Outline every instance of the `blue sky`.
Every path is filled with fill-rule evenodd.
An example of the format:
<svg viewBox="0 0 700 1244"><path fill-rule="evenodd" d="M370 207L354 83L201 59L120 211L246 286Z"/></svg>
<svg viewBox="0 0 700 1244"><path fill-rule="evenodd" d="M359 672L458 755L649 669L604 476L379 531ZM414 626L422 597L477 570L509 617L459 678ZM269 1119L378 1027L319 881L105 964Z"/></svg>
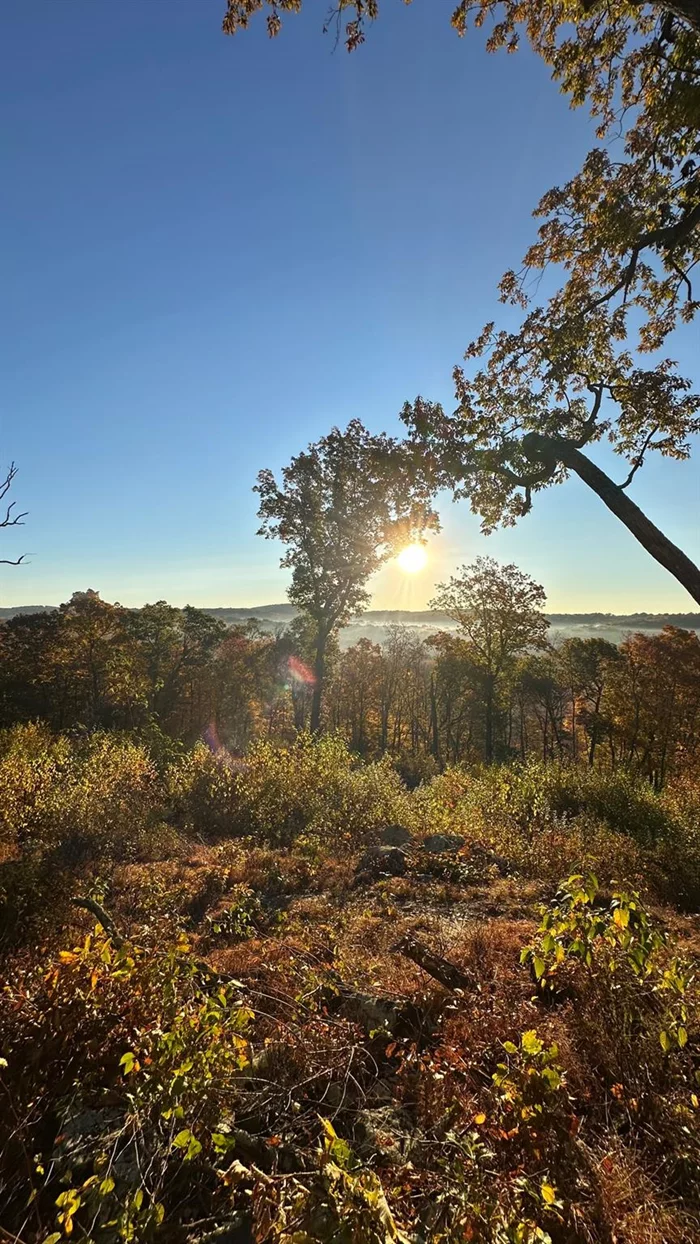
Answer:
<svg viewBox="0 0 700 1244"><path fill-rule="evenodd" d="M501 272L519 260L535 229L529 215L542 191L574 172L591 139L586 116L571 112L531 55L488 57L479 34L460 42L431 0L416 0L410 9L388 3L367 44L350 57L320 33L325 6L312 3L270 43L261 24L232 40L219 34L223 0L120 0L119 4L66 0L62 4L11 5L3 17L0 86L5 123L1 149L4 196L0 457L20 466L14 495L29 512L25 528L2 538L4 556L27 552L27 565L0 568L0 604L55 603L88 586L128 605L161 598L177 603L246 605L283 600L287 575L278 569L279 548L256 537L255 475L262 466L278 468L310 440L357 415L374 430L398 431L397 411L417 393L452 403L451 368L484 321L500 314L494 287ZM552 610L688 609L690 599L577 480L538 498L536 509L518 528L484 539L467 505L443 505L444 531L432 546L428 570L410 580L389 566L375 582L375 607L424 607L435 583L480 552L517 563L545 585ZM699 555L697 468L659 461L640 472L634 498L691 557ZM675 351L686 372L697 362L697 328Z"/></svg>

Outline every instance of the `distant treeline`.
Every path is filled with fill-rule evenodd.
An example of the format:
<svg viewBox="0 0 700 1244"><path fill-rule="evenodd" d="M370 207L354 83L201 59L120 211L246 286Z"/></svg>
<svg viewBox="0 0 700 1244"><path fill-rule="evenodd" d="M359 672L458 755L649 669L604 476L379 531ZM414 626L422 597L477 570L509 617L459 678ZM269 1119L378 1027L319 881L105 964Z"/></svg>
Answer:
<svg viewBox="0 0 700 1244"><path fill-rule="evenodd" d="M548 613L547 617L551 625L565 629L569 626L607 627L621 630L650 629L659 630L668 625L700 631L700 612L660 613L640 612L622 615L601 612L581 613ZM253 620L263 623L291 622L299 613L291 604L283 603L246 607L202 607L201 612L229 624L238 624ZM452 621L444 614L431 610L369 610L356 619L364 625L384 626L394 624L409 626L453 626ZM52 605L28 605L0 608L0 619L8 619L21 614L50 612L59 608Z"/></svg>

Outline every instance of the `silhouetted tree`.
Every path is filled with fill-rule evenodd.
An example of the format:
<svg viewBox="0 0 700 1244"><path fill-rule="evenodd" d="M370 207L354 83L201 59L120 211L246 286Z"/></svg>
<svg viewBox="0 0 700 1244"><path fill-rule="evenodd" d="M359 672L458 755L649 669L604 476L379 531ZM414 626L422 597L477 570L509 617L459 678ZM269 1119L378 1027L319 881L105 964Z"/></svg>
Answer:
<svg viewBox="0 0 700 1244"><path fill-rule="evenodd" d="M313 620L315 631L313 668L314 680L310 727L314 733L319 729L328 644L339 628L368 603L367 581L387 559L437 521L422 483L411 479L406 448L386 436L372 436L358 420L352 420L345 432L335 429L294 458L283 470L281 486L269 469L260 472L255 490L260 496L259 517L263 520L258 534L279 539L288 546L280 565L293 569L288 598Z"/></svg>
<svg viewBox="0 0 700 1244"><path fill-rule="evenodd" d="M700 259L700 112L696 103L700 69L700 0L620 0L615 5L596 0L539 0L461 0L453 9L452 24L460 35L471 25L488 29L487 48L515 50L524 36L574 106L588 106L599 142L570 180L544 194L535 213L543 222L518 271L507 270L500 284L501 299L526 313L519 329L497 330L491 322L468 348L467 358L481 360L476 375L455 368L457 411L448 417L439 405L417 399L403 411L422 458L428 451L438 484L468 498L487 529L514 522L530 510L535 493L576 473L642 545L700 603L700 570L628 496L627 491L650 452L682 460L690 455L690 437L700 430L700 399L668 359L643 368L632 351L636 334L641 351L659 351L678 323L691 321L700 305L692 274ZM265 10L271 36L279 32L282 14L300 11L302 0L228 0L223 27L231 35ZM333 13L350 51L359 45L380 9L379 0L340 0ZM584 450L607 438L625 463L618 484ZM539 272L561 270L562 284L544 307L531 304Z"/></svg>

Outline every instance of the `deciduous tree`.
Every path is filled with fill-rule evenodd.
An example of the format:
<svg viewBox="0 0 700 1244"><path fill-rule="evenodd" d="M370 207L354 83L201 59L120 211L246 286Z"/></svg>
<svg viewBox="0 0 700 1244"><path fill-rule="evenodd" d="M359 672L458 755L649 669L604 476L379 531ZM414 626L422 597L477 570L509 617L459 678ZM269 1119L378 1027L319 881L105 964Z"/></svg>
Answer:
<svg viewBox="0 0 700 1244"><path fill-rule="evenodd" d="M688 766L698 760L698 729L700 714L700 640L695 632L667 626L658 634L636 633L623 642L620 648L620 659L613 666L605 688L604 707L610 722L617 760L638 769L650 777L658 787L663 786L669 773L680 764Z"/></svg>
<svg viewBox="0 0 700 1244"><path fill-rule="evenodd" d="M468 642L470 655L475 665L483 671L485 724L485 757L488 763L494 759L494 730L497 693L500 681L516 657L528 651L544 647L549 624L542 611L545 601L544 589L514 565L501 566L494 559L481 557L470 566L466 566L446 584L440 586L431 606L445 613L457 622L461 636Z"/></svg>
<svg viewBox="0 0 700 1244"><path fill-rule="evenodd" d="M438 522L428 502L428 490L418 481L412 481L406 448L387 436L372 436L357 419L343 432L336 428L283 467L281 485L270 470L261 470L255 490L260 496L261 535L279 539L288 546L280 564L293 570L288 598L313 620L315 629L314 654L314 688L310 723L312 732L319 730L328 643L341 626L368 603L367 583L372 574L400 548Z"/></svg>
<svg viewBox="0 0 700 1244"><path fill-rule="evenodd" d="M570 704L572 755L576 760L578 749L578 727L584 727L588 744L588 764L593 767L597 747L605 733L607 724L602 711L602 704L608 676L614 664L620 658L620 652L616 645L602 638L592 637L584 639L574 636L564 640L556 652L556 663L559 681L568 691Z"/></svg>

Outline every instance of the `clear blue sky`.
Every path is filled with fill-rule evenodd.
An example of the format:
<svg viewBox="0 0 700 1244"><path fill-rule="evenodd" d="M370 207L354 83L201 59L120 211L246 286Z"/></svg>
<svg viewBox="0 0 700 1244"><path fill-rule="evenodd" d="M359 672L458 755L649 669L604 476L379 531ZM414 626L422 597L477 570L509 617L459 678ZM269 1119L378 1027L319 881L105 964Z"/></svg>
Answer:
<svg viewBox="0 0 700 1244"><path fill-rule="evenodd" d="M256 537L254 482L259 467L279 467L310 440L358 415L374 430L396 430L399 406L418 392L451 403L451 368L484 321L499 313L494 286L502 271L519 260L535 228L529 214L542 190L573 172L590 142L587 118L569 111L538 61L528 55L488 57L479 34L460 42L448 26L448 6L417 0L410 9L389 2L367 45L350 57L320 33L326 0L287 22L281 38L269 43L261 23L231 41L219 34L223 0L68 0L10 5L4 13L1 61L3 199L0 458L19 463L15 496L30 511L25 528L2 539L4 555L27 551L28 565L0 570L0 603L55 603L88 586L129 605L159 598L198 604L256 604L283 599L286 585L277 547ZM446 504L444 533L434 544L429 570L410 581L387 569L376 583L376 607L423 607L436 581L480 552L515 561L544 584L552 609L687 609L691 601L577 480L545 495L521 527L484 540L466 505ZM635 498L690 555L699 555L697 468L660 462L641 471ZM698 339L694 329L678 355L688 371Z"/></svg>

